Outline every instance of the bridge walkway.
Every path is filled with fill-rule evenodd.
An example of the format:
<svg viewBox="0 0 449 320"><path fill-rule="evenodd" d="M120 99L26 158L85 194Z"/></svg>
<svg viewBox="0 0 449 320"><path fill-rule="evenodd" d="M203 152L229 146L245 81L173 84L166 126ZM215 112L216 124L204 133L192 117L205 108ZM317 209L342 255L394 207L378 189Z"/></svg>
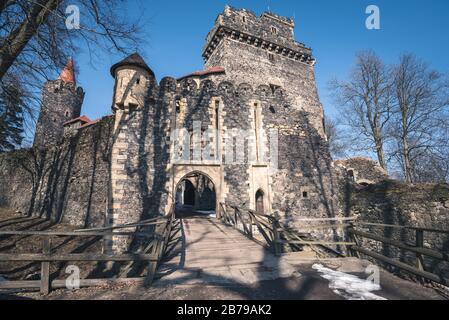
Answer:
<svg viewBox="0 0 449 320"><path fill-rule="evenodd" d="M442 298L435 291L396 277L382 270L380 272L380 287L366 281L369 275L365 273L370 264L368 261L354 258L326 259L319 259L312 250L284 254L279 258L262 246L252 241L233 228L209 217L193 217L179 220L179 226L175 237L170 245L167 260L160 266L154 285L158 287L202 287L206 286L225 287L229 290L252 291L256 297L264 297L260 291L271 291L272 297L292 298L337 299L435 299Z"/></svg>

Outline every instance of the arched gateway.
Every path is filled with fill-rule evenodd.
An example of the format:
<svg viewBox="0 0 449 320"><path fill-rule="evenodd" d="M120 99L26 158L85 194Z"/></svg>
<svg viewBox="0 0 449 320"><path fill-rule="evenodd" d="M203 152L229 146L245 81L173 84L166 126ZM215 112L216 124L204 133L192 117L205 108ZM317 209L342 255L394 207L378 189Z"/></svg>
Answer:
<svg viewBox="0 0 449 320"><path fill-rule="evenodd" d="M199 171L193 171L180 179L175 188L175 205L176 215L179 217L200 216L204 215L205 216L215 215L218 207L217 196L217 192L215 184L209 176Z"/></svg>

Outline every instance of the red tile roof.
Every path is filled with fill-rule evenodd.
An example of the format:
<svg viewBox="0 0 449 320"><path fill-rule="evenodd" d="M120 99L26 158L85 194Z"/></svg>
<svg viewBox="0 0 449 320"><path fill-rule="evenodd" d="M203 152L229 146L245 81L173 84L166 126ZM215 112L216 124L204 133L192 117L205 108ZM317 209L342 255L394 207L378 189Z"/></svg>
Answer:
<svg viewBox="0 0 449 320"><path fill-rule="evenodd" d="M197 76L200 77L211 74L220 73L224 73L225 71L226 70L222 67L212 67L204 70L198 71L197 71L179 78L177 79L180 80L189 77Z"/></svg>
<svg viewBox="0 0 449 320"><path fill-rule="evenodd" d="M88 123L84 124L78 128L80 129L91 126L95 124L96 124L102 120L103 119L99 119L92 121Z"/></svg>
<svg viewBox="0 0 449 320"><path fill-rule="evenodd" d="M83 115L79 117L68 121L63 124L64 126L80 121L86 123L92 122L91 121L88 117Z"/></svg>

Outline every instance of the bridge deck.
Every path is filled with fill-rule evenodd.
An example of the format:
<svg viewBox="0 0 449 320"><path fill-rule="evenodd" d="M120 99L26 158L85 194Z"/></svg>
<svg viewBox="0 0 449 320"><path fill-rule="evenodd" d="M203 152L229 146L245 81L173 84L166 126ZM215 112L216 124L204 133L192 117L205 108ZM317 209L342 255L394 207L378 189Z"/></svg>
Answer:
<svg viewBox="0 0 449 320"><path fill-rule="evenodd" d="M440 297L435 291L401 279L381 270L380 277L380 290L371 290L364 281L368 276L365 271L370 262L352 258L319 260L311 250L287 254L277 257L263 247L252 241L231 227L224 225L218 220L206 218L193 218L181 220L177 238L172 244L168 260L160 268L155 286L178 288L187 287L202 291L211 286L216 287L236 288L234 293L250 291L254 298L285 298L299 299L303 298L324 299L410 299L436 299ZM202 293L197 293L199 299L205 298Z"/></svg>

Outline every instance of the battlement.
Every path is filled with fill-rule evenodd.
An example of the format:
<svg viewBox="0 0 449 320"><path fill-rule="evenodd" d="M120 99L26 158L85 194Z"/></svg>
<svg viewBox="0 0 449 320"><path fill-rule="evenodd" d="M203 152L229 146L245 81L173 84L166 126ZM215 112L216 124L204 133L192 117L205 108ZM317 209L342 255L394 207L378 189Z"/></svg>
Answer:
<svg viewBox="0 0 449 320"><path fill-rule="evenodd" d="M245 9L235 9L227 6L223 12L217 18L214 26L207 36L205 45L203 48L203 58L207 62L210 57L223 39L226 38L245 43L257 47L303 62L314 64L315 60L313 59L311 49L306 47L303 43L297 42L294 37L294 28L295 24L293 20L289 18L280 16L270 12L265 12L260 16L255 15L254 13Z"/></svg>
<svg viewBox="0 0 449 320"><path fill-rule="evenodd" d="M69 82L65 82L60 79L56 79L58 80L48 81L44 84L44 88L46 92L53 93L61 93L65 92L77 95L81 99L83 99L85 94L83 88L78 86L74 83Z"/></svg>

